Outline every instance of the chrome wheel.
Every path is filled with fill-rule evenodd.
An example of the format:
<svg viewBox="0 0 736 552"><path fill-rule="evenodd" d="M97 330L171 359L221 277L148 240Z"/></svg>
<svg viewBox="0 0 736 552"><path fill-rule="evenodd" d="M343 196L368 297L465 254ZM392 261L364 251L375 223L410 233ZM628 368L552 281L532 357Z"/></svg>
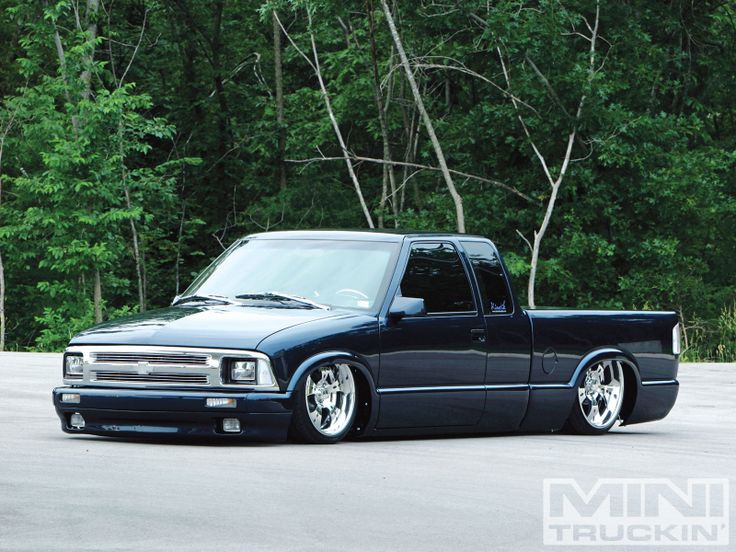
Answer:
<svg viewBox="0 0 736 552"><path fill-rule="evenodd" d="M608 360L597 363L586 369L585 374L578 388L578 396L580 409L588 424L592 427L599 430L607 430L614 424L619 415L623 402L624 380L624 372L620 361Z"/></svg>
<svg viewBox="0 0 736 552"><path fill-rule="evenodd" d="M305 397L308 416L315 429L324 436L335 436L344 431L352 421L355 407L355 380L348 364L335 364L316 369L306 378L305 387Z"/></svg>

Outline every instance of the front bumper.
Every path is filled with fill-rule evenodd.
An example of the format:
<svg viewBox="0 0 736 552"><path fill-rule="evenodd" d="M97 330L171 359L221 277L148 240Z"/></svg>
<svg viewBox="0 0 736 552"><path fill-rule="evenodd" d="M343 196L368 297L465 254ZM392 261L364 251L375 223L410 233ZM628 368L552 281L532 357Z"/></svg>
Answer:
<svg viewBox="0 0 736 552"><path fill-rule="evenodd" d="M259 441L282 441L287 438L292 409L292 394L259 392L247 393L225 393L213 391L173 390L145 390L116 388L58 387L53 390L53 402L63 430L68 433L129 437L157 436L162 437L183 437L238 438ZM214 408L206 406L206 398L236 398L236 408ZM225 433L222 429L223 418L238 418L241 428L241 433ZM75 429L69 424L72 413L81 413L85 422L84 429ZM80 394L80 403L66 403L61 400L62 393Z"/></svg>

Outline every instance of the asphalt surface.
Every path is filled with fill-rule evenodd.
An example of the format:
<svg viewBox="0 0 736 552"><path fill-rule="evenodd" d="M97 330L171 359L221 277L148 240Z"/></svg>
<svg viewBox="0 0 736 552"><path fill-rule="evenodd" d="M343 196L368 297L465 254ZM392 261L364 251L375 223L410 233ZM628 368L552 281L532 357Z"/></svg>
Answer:
<svg viewBox="0 0 736 552"><path fill-rule="evenodd" d="M557 434L379 440L324 446L285 444L214 445L128 441L62 434L51 401L51 387L60 384L60 354L0 353L0 550L417 550L541 550L542 546L542 491L544 477L574 477L583 484L599 477L667 477L677 481L691 477L729 478L733 496L736 491L736 451L734 423L736 416L736 365L681 365L681 390L677 405L666 420L616 429L602 438ZM730 546L736 547L732 505Z"/></svg>

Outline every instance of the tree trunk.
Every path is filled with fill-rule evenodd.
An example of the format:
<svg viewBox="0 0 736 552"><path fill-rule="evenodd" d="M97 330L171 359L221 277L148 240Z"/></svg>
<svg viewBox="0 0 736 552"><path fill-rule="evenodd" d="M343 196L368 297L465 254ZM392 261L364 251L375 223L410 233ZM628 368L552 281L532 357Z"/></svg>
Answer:
<svg viewBox="0 0 736 552"><path fill-rule="evenodd" d="M213 80L218 106L216 116L218 127L218 146L217 159L223 159L227 156L231 142L231 131L229 121L229 108L225 92L221 57L222 51L222 23L225 4L224 0L218 0L215 5L211 46L212 53L211 62L214 74ZM218 163L216 169L220 183L226 181L226 167L224 163Z"/></svg>
<svg viewBox="0 0 736 552"><path fill-rule="evenodd" d="M314 35L312 31L312 20L310 11L307 9L308 22L313 59L311 59L301 50L286 31L275 12L274 15L280 28L292 45L297 51L307 62L313 70L318 80L322 96L330 121L339 144L342 155L352 182L362 210L369 228L375 228L375 226L363 194L361 186L353 167L350 154L348 150L331 104L331 100L322 76Z"/></svg>
<svg viewBox="0 0 736 552"><path fill-rule="evenodd" d="M373 12L373 0L368 1L369 29L373 75L373 88L383 145L383 158L390 163L383 164L382 177L382 193L379 208L380 212L378 222L379 229L384 227L384 211L388 197L388 190L392 191L390 202L394 218L394 227L398 227L398 203L395 171L394 166L391 162L391 153L388 127L386 117L386 109L380 87L380 78L378 69L377 50Z"/></svg>
<svg viewBox="0 0 736 552"><path fill-rule="evenodd" d="M4 351L5 347L6 318L5 317L5 278L3 261L1 251L0 254L0 351Z"/></svg>
<svg viewBox="0 0 736 552"><path fill-rule="evenodd" d="M0 253L0 351L3 351L5 347L6 322L5 313L5 299L6 287L4 267L1 251ZM3 197L3 155L6 138L13 127L18 108L16 108L4 128L0 140L0 207L2 207Z"/></svg>
<svg viewBox="0 0 736 552"><path fill-rule="evenodd" d="M180 295L181 273L181 251L183 239L183 235L186 212L186 203L182 200L181 214L177 237L176 250L175 273L175 295ZM182 190L182 197L183 195L183 188Z"/></svg>
<svg viewBox="0 0 736 552"><path fill-rule="evenodd" d="M103 318L102 317L102 302L101 279L98 267L95 271L94 290L93 294L94 310L94 317L95 323L101 323Z"/></svg>
<svg viewBox="0 0 736 552"><path fill-rule="evenodd" d="M144 268L139 243L137 227L135 220L131 217L129 220L132 236L132 243L138 283L139 307L140 312L146 312L146 296L144 282ZM131 210L132 206L128 185L124 184L124 192L127 208Z"/></svg>
<svg viewBox="0 0 736 552"><path fill-rule="evenodd" d="M278 140L278 177L279 187L282 192L286 189L286 165L285 160L286 134L284 114L283 78L282 55L281 31L275 11L272 14L273 34L275 97Z"/></svg>
<svg viewBox="0 0 736 552"><path fill-rule="evenodd" d="M88 39L92 45L89 53L84 62L84 66L89 67L93 63L95 48L94 43L97 37L97 20L99 9L99 0L88 0L86 15ZM81 97L85 100L89 100L91 93L91 70L87 68L82 73L82 78L84 85Z"/></svg>
<svg viewBox="0 0 736 552"><path fill-rule="evenodd" d="M402 65L416 104L421 116L433 147L447 187L455 206L458 233L465 233L465 219L462 199L455 186L449 171L441 145L435 133L432 121L425 107L411 67L389 7L386 0L381 0L382 7L396 48L399 54Z"/></svg>
<svg viewBox="0 0 736 552"><path fill-rule="evenodd" d="M572 129L569 133L565 152L560 170L556 178L552 176L552 171L545 158L533 139L519 108L517 97L510 94L510 98L523 131L531 147L541 166L551 188L551 193L547 205L542 223L537 231L535 231L532 245L524 238L531 250L530 276L528 282L528 303L531 308L536 308L535 287L541 244L553 214L559 190L571 162L572 151L577 135L577 130L582 114L586 99L586 91L582 92L572 124ZM592 27L586 22L591 34L589 39L588 70L587 85L591 83L595 74L596 46L599 30L600 0L597 0L594 25ZM511 80L500 47L496 47L509 94L511 91ZM549 81L543 78L546 87L550 88ZM539 74L539 70L535 66L534 70Z"/></svg>
<svg viewBox="0 0 736 552"><path fill-rule="evenodd" d="M144 281L145 268L142 259L136 222L133 217L129 217L129 224L131 229L133 250L138 284L139 308L139 312L145 312L146 308L146 297ZM122 120L118 125L118 131L119 151L121 166L121 177L126 205L128 210L132 209L132 203L130 195L130 191L127 182L128 171L125 162L125 153L123 145L124 136Z"/></svg>

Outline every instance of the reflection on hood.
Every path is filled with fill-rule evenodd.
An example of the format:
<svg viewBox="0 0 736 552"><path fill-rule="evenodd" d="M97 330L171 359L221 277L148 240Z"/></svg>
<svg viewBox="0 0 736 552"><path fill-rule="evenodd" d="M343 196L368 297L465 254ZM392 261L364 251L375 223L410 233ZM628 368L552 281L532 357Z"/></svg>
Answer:
<svg viewBox="0 0 736 552"><path fill-rule="evenodd" d="M275 332L312 321L346 314L345 311L313 309L298 309L286 308L282 305L236 305L184 305L149 311L100 324L78 334L71 341L72 345L88 344L129 345L190 346L253 349L262 340Z"/></svg>

